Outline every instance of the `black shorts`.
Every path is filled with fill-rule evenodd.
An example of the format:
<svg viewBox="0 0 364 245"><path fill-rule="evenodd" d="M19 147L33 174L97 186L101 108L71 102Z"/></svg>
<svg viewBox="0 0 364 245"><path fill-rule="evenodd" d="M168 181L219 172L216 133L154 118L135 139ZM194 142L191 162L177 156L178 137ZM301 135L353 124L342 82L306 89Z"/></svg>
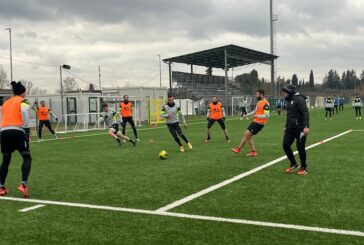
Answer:
<svg viewBox="0 0 364 245"><path fill-rule="evenodd" d="M115 136L118 132L119 130L119 125L118 124L114 124L109 128L113 128L115 130L114 132Z"/></svg>
<svg viewBox="0 0 364 245"><path fill-rule="evenodd" d="M134 128L135 126L135 124L133 120L133 117L122 117L122 127L125 128L127 123L129 123L131 126L132 127Z"/></svg>
<svg viewBox="0 0 364 245"><path fill-rule="evenodd" d="M332 108L325 108L326 111L331 112L332 110Z"/></svg>
<svg viewBox="0 0 364 245"><path fill-rule="evenodd" d="M256 135L257 133L263 129L264 125L259 123L253 122L252 122L247 129L252 135Z"/></svg>
<svg viewBox="0 0 364 245"><path fill-rule="evenodd" d="M225 126L224 120L222 119L215 120L213 119L209 119L207 127L209 130L216 121L220 124L220 125L223 130L225 130L226 127Z"/></svg>
<svg viewBox="0 0 364 245"><path fill-rule="evenodd" d="M51 124L49 120L39 120L39 127L44 127L42 126L51 127Z"/></svg>
<svg viewBox="0 0 364 245"><path fill-rule="evenodd" d="M9 130L1 131L1 152L4 154L10 154L14 152L15 151L19 151L20 153L29 151L29 149L28 145L26 141L25 135L23 131L12 129L14 130Z"/></svg>
<svg viewBox="0 0 364 245"><path fill-rule="evenodd" d="M282 107L281 106L277 106L277 110L282 109Z"/></svg>

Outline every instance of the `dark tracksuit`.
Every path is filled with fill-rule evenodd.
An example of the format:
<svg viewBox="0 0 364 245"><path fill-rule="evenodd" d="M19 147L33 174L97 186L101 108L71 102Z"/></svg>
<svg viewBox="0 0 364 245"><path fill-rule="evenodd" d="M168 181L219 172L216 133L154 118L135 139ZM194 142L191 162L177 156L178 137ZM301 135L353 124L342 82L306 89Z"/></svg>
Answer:
<svg viewBox="0 0 364 245"><path fill-rule="evenodd" d="M303 136L303 128L309 128L309 114L307 106L305 99L305 96L299 93L293 94L295 95L290 95L286 98L287 102L287 112L286 123L285 128L286 128L283 141L283 148L289 160L291 165L296 165L297 163L292 150L291 146L296 139L296 143L297 149L299 153L299 157L301 161L301 167L305 169L307 168L306 159L306 149L305 151L306 136Z"/></svg>

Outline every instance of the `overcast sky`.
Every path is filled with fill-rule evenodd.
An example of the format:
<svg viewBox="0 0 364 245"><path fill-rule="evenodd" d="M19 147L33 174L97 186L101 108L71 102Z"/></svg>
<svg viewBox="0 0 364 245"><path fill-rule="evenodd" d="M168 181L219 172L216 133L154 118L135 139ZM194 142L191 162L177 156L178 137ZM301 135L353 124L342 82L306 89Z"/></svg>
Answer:
<svg viewBox="0 0 364 245"><path fill-rule="evenodd" d="M59 64L68 64L72 66L72 72L87 81L98 84L98 65L101 66L103 86L117 86L132 85L159 86L159 68L158 53L164 58L229 44L234 44L269 53L269 0L103 0L0 0L0 62L10 77L8 32L2 29L8 27L12 27L13 37L13 71L15 80L25 79L33 81L38 87L46 88L50 91L55 90L59 83ZM277 29L277 52L278 58L277 75L289 77L294 73L307 81L310 70L314 70L316 82L320 82L329 69L334 68L341 72L352 67L359 72L364 69L363 61L364 53L364 0L275 0L275 11L278 16ZM234 75L256 68L262 76L269 80L269 67L265 65L251 65L234 70ZM163 64L163 85L167 86L168 81L167 65ZM187 65L175 65L174 70L188 71ZM17 62L16 60L51 65L45 66ZM81 87L86 87L88 83L78 80ZM203 73L205 68L200 68L196 71ZM64 76L70 75L65 72Z"/></svg>

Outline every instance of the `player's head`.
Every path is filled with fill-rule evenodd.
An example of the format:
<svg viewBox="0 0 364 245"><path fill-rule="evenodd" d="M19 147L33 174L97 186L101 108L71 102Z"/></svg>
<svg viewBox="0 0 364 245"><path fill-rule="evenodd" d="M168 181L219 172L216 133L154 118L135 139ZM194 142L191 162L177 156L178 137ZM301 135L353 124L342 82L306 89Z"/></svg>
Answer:
<svg viewBox="0 0 364 245"><path fill-rule="evenodd" d="M174 105L174 97L172 95L168 95L168 99L167 103L170 105Z"/></svg>
<svg viewBox="0 0 364 245"><path fill-rule="evenodd" d="M123 96L124 102L128 102L129 100L129 96L127 95L125 95Z"/></svg>
<svg viewBox="0 0 364 245"><path fill-rule="evenodd" d="M21 96L21 97L25 97L26 92L26 88L20 83L22 82L18 82L12 81L11 84L14 95Z"/></svg>
<svg viewBox="0 0 364 245"><path fill-rule="evenodd" d="M257 100L261 100L265 98L265 91L261 89L258 89L255 94L255 96Z"/></svg>
<svg viewBox="0 0 364 245"><path fill-rule="evenodd" d="M218 102L217 96L213 96L212 98L212 102L213 104L217 104Z"/></svg>
<svg viewBox="0 0 364 245"><path fill-rule="evenodd" d="M105 104L102 104L102 108L104 112L107 112L109 109L109 107L107 103L103 103Z"/></svg>
<svg viewBox="0 0 364 245"><path fill-rule="evenodd" d="M359 97L359 94L357 93L356 92L355 97Z"/></svg>
<svg viewBox="0 0 364 245"><path fill-rule="evenodd" d="M44 100L43 99L40 103L42 107L46 106L46 104Z"/></svg>
<svg viewBox="0 0 364 245"><path fill-rule="evenodd" d="M294 85L290 84L287 84L283 86L281 90L282 90L283 97L287 100L288 99L292 97L296 92L296 87Z"/></svg>

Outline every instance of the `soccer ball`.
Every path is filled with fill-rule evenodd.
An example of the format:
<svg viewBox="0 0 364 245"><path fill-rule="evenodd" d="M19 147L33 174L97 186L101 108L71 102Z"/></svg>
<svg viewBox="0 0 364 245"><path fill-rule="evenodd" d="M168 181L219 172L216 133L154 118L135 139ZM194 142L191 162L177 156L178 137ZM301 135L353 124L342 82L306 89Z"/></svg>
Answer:
<svg viewBox="0 0 364 245"><path fill-rule="evenodd" d="M168 155L168 153L164 150L159 153L159 157L162 161L163 160L167 159Z"/></svg>

